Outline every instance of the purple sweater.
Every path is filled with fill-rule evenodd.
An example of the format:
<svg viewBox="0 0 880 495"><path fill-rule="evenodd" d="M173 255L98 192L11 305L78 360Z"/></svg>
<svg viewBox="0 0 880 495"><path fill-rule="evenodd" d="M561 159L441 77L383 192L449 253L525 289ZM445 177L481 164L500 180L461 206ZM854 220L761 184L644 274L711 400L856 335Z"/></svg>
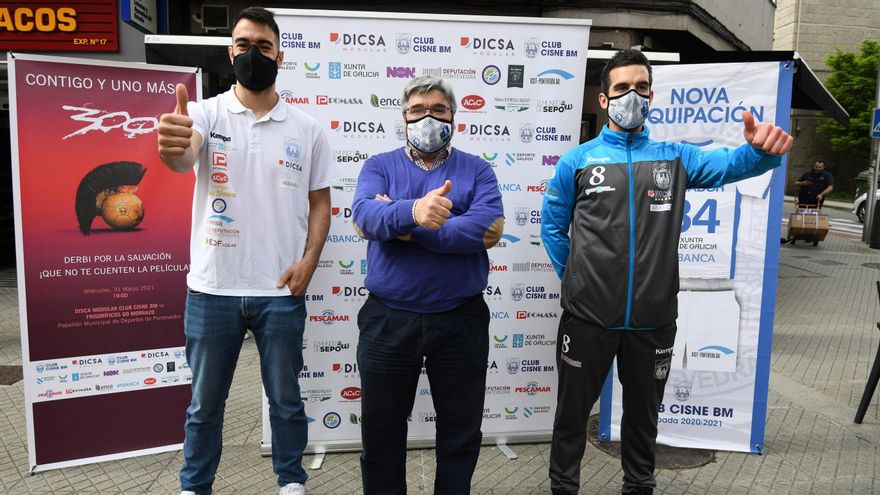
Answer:
<svg viewBox="0 0 880 495"><path fill-rule="evenodd" d="M353 203L354 224L369 241L367 254L369 270L365 282L366 288L388 306L395 309L424 313L444 312L456 308L468 299L481 293L486 288L489 268L484 236L489 226L504 213L501 198L494 172L489 164L477 156L455 149L444 163L430 171L421 170L408 156L404 147L376 155L366 161L360 173ZM414 201L440 186L448 179L453 183L447 196L453 203L451 215L445 224L437 231L417 226L412 217ZM375 200L375 194L386 194L392 201ZM406 235L412 236L408 242L397 239Z"/></svg>

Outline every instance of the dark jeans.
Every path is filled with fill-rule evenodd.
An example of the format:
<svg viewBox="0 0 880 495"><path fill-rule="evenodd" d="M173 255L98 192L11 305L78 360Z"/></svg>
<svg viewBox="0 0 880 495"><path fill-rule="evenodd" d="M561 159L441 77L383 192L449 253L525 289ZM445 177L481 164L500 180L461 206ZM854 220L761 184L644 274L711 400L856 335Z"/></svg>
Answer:
<svg viewBox="0 0 880 495"><path fill-rule="evenodd" d="M488 349L489 310L481 294L455 309L440 313L418 313L391 309L371 294L358 314L359 338L357 357L362 389L362 443L361 468L365 495L397 495L406 493L405 467L408 418L412 411L423 360L429 378L436 415L436 451L437 463L434 494L469 494L472 475L478 458L482 435L480 430L484 403Z"/></svg>
<svg viewBox="0 0 880 495"><path fill-rule="evenodd" d="M261 376L269 404L269 412L272 435L272 463L280 486L295 482L305 483L307 476L301 465L301 457L307 443L307 420L298 383L298 374L303 368L302 345L306 309L303 297L290 296L272 297L249 297L217 296L188 290L185 313L186 355L192 371L192 401L187 411L183 451L184 463L180 473L181 489L203 494L210 494L223 447L222 436L225 406L246 329L251 329L260 355Z"/></svg>

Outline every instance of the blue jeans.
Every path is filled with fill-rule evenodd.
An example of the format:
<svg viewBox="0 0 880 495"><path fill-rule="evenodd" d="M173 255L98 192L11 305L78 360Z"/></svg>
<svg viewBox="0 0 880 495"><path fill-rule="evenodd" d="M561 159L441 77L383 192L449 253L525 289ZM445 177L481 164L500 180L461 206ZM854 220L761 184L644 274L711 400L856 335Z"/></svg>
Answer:
<svg viewBox="0 0 880 495"><path fill-rule="evenodd" d="M488 333L490 314L483 297L481 293L453 310L441 313L416 313L389 308L374 296L370 295L358 314L359 337L357 358L362 390L362 444L361 467L365 495L406 495L406 452L408 417L412 411L423 359L430 385L436 414L436 470L434 495L463 495L469 493L472 476L479 456L489 342Z"/></svg>
<svg viewBox="0 0 880 495"><path fill-rule="evenodd" d="M290 296L274 297L247 297L217 296L188 290L185 313L186 357L192 371L192 402L188 409L185 426L184 463L180 473L181 489L203 494L210 494L221 455L224 410L246 329L252 330L261 360L261 376L268 400L272 439L273 468L280 486L295 482L304 483L308 476L301 466L302 455L307 443L307 420L298 382L298 374L303 368L302 345L306 311L303 297Z"/></svg>

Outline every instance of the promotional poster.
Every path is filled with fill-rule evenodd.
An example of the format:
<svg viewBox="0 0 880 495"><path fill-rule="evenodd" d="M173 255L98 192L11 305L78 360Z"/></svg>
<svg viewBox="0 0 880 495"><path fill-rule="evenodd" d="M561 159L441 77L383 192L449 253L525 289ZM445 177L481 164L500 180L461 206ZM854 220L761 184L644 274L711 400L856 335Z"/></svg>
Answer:
<svg viewBox="0 0 880 495"><path fill-rule="evenodd" d="M157 154L156 133L160 114L174 109L174 85L183 82L194 96L201 89L194 69L169 68L13 54L9 62L17 252L23 357L31 462L37 470L61 463L182 443L184 411L189 401L189 372L183 352L183 313L188 266L192 175L173 173L162 164ZM150 422L150 429L131 428L136 424ZM57 432L64 431L65 442L57 442Z"/></svg>
<svg viewBox="0 0 880 495"><path fill-rule="evenodd" d="M415 77L431 75L445 79L454 90L458 109L453 121L452 148L482 157L493 167L503 198L505 222L503 239L489 250L490 271L484 295L491 312L486 395L482 428L486 441L524 441L550 438L556 394L555 349L560 297L559 281L540 240L541 205L544 189L559 156L579 143L590 20L362 13L323 13L277 10L284 60L275 86L284 100L322 121L333 151L338 181L332 188L332 216L329 236L306 298L309 312L305 334L304 359L306 366L299 379L310 422L310 449L360 448L360 376L356 365L357 313L369 294L362 282L368 271L365 242L353 229L351 205L361 167L370 156L405 146L402 88ZM409 432L410 445L432 445L436 416L426 374L419 379ZM271 442L267 411L264 407L264 450Z"/></svg>
<svg viewBox="0 0 880 495"><path fill-rule="evenodd" d="M678 253L681 284L676 338L672 365L655 372L669 374L660 410L658 443L672 446L754 452L763 450L770 354L779 252L779 236L785 162L779 168L748 180L705 190L688 190ZM647 123L653 140L688 142L707 150L744 145L742 112L749 109L757 123L770 122L786 130L789 124L793 62L757 62L748 63L654 66L654 97ZM622 409L622 390L615 370L610 374L603 392L599 433L601 440L619 440Z"/></svg>

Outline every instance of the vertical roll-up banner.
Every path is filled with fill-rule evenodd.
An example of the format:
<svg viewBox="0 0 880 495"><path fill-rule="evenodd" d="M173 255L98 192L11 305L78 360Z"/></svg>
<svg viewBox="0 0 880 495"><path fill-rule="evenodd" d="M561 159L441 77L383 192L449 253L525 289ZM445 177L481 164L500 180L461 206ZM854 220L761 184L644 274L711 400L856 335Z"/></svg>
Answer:
<svg viewBox="0 0 880 495"><path fill-rule="evenodd" d="M679 248L681 287L674 354L659 417L658 443L674 446L749 452L763 452L772 331L778 267L780 223L785 173L785 157L782 166L759 177L712 189L687 191ZM794 62L767 62L665 66L654 67L654 101L647 121L653 140L689 142L706 150L744 145L742 112L749 109L758 123L770 122L788 131ZM601 440L619 440L622 409L622 391L614 365L603 390L599 432Z"/></svg>
<svg viewBox="0 0 880 495"><path fill-rule="evenodd" d="M540 241L540 212L543 190L559 156L579 142L590 20L276 10L285 62L278 75L277 89L286 102L314 115L324 126L330 140L339 181L332 189L332 223L322 258L307 295L308 315L304 345L305 365L299 381L310 422L310 450L323 451L360 448L360 383L355 356L358 334L356 315L368 295L363 283L367 272L366 241L358 237L351 224L351 204L361 166L371 155L405 146L401 94L410 79L426 74L441 77L452 85L458 103L452 147L484 157L494 168L503 197L506 220L504 238L488 252L492 264L485 296L491 310L490 351L483 428L485 442L549 439L556 396L555 345L559 308L559 282ZM435 415L427 376L421 376L409 429L410 445L433 445ZM268 412L264 404L263 453L270 451Z"/></svg>
<svg viewBox="0 0 880 495"><path fill-rule="evenodd" d="M188 263L193 175L172 173L158 160L156 137L159 115L174 109L174 85L183 82L192 95L200 95L199 73L190 69L16 54L9 56L14 206L25 403L30 469L37 471L181 448L186 407L189 403L191 374L184 357L183 311Z"/></svg>

